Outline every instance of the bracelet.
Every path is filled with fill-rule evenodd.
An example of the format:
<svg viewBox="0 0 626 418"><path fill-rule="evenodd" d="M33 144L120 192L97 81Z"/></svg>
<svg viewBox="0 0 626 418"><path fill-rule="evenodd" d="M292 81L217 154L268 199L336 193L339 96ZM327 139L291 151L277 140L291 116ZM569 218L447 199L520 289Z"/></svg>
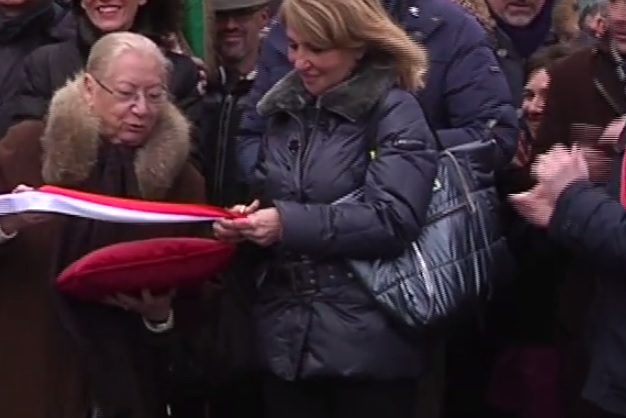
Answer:
<svg viewBox="0 0 626 418"><path fill-rule="evenodd" d="M0 244L1 244L10 240L16 237L17 235L17 231L12 234L7 234L3 231L1 227L0 228Z"/></svg>
<svg viewBox="0 0 626 418"><path fill-rule="evenodd" d="M157 334L166 332L172 330L174 327L174 313L171 309L166 320L167 321L156 323L152 322L148 320L144 317L142 319L145 327L150 331Z"/></svg>

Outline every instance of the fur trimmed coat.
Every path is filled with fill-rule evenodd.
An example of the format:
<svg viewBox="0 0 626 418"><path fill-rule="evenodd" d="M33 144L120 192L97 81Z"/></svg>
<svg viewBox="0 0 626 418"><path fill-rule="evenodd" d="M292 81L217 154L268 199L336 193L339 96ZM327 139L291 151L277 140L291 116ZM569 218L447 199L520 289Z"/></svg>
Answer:
<svg viewBox="0 0 626 418"><path fill-rule="evenodd" d="M85 418L90 407L83 373L56 313L49 281L55 243L63 222L59 215L47 223L25 228L15 238L0 245L0 329L3 337L0 346L0 415L4 418ZM97 119L90 113L81 94L79 81L71 81L56 93L51 103L47 122L29 121L20 123L11 128L0 146L0 192L8 193L19 184L37 186L51 184L72 188L81 188L96 161L100 138ZM140 191L144 199L174 202L204 202L204 186L202 178L188 162L190 147L189 123L173 104L167 104L147 142L136 154L135 169ZM174 306L177 322L175 330L169 335L153 335L146 331L146 338L165 339L193 328L184 326L191 323L193 307L199 305L187 295L179 294ZM197 236L197 228L182 224L158 226L150 230L154 236ZM155 379L156 370L149 370L141 379ZM158 418L158 413L147 417L128 417L133 418Z"/></svg>

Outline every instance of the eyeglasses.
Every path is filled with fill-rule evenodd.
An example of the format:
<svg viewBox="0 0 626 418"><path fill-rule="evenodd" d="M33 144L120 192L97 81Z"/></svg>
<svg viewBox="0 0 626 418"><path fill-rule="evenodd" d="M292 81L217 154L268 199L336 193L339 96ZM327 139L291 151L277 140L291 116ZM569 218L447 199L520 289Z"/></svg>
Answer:
<svg viewBox="0 0 626 418"><path fill-rule="evenodd" d="M168 90L163 86L156 86L148 89L130 88L127 90L122 90L112 89L98 79L93 77L97 84L105 91L113 96L115 100L121 104L135 105L139 102L141 95L145 98L146 102L151 105L160 105L164 103L168 96Z"/></svg>

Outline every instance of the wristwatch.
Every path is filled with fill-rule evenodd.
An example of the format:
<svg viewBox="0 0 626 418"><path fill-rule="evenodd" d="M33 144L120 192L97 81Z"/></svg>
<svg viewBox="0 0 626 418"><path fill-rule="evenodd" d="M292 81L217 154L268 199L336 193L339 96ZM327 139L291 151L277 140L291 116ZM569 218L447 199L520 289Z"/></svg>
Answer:
<svg viewBox="0 0 626 418"><path fill-rule="evenodd" d="M150 331L154 333L163 333L172 330L174 327L174 312L170 309L168 316L166 320L161 322L154 322L149 320L144 317L143 320L144 326Z"/></svg>

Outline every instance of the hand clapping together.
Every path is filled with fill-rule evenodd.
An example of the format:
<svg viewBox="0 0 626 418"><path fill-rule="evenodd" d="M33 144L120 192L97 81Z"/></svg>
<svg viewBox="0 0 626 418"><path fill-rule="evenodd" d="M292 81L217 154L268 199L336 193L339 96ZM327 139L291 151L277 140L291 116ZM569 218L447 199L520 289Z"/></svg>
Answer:
<svg viewBox="0 0 626 418"><path fill-rule="evenodd" d="M259 209L259 201L257 199L249 205L237 205L229 210L237 214L248 215L244 218L234 219L223 219L215 222L213 228L216 238L226 242L237 243L246 240L253 242L261 246L269 246L279 241L282 233L282 227L279 213L276 208L271 208Z"/></svg>
<svg viewBox="0 0 626 418"><path fill-rule="evenodd" d="M510 196L509 199L518 212L531 223L538 226L546 227L549 223L560 195L569 185L576 181L589 179L589 169L584 151L577 147L568 149L561 145L557 145L548 152L538 157L537 161L532 168L532 173L537 181L537 185L528 191Z"/></svg>

